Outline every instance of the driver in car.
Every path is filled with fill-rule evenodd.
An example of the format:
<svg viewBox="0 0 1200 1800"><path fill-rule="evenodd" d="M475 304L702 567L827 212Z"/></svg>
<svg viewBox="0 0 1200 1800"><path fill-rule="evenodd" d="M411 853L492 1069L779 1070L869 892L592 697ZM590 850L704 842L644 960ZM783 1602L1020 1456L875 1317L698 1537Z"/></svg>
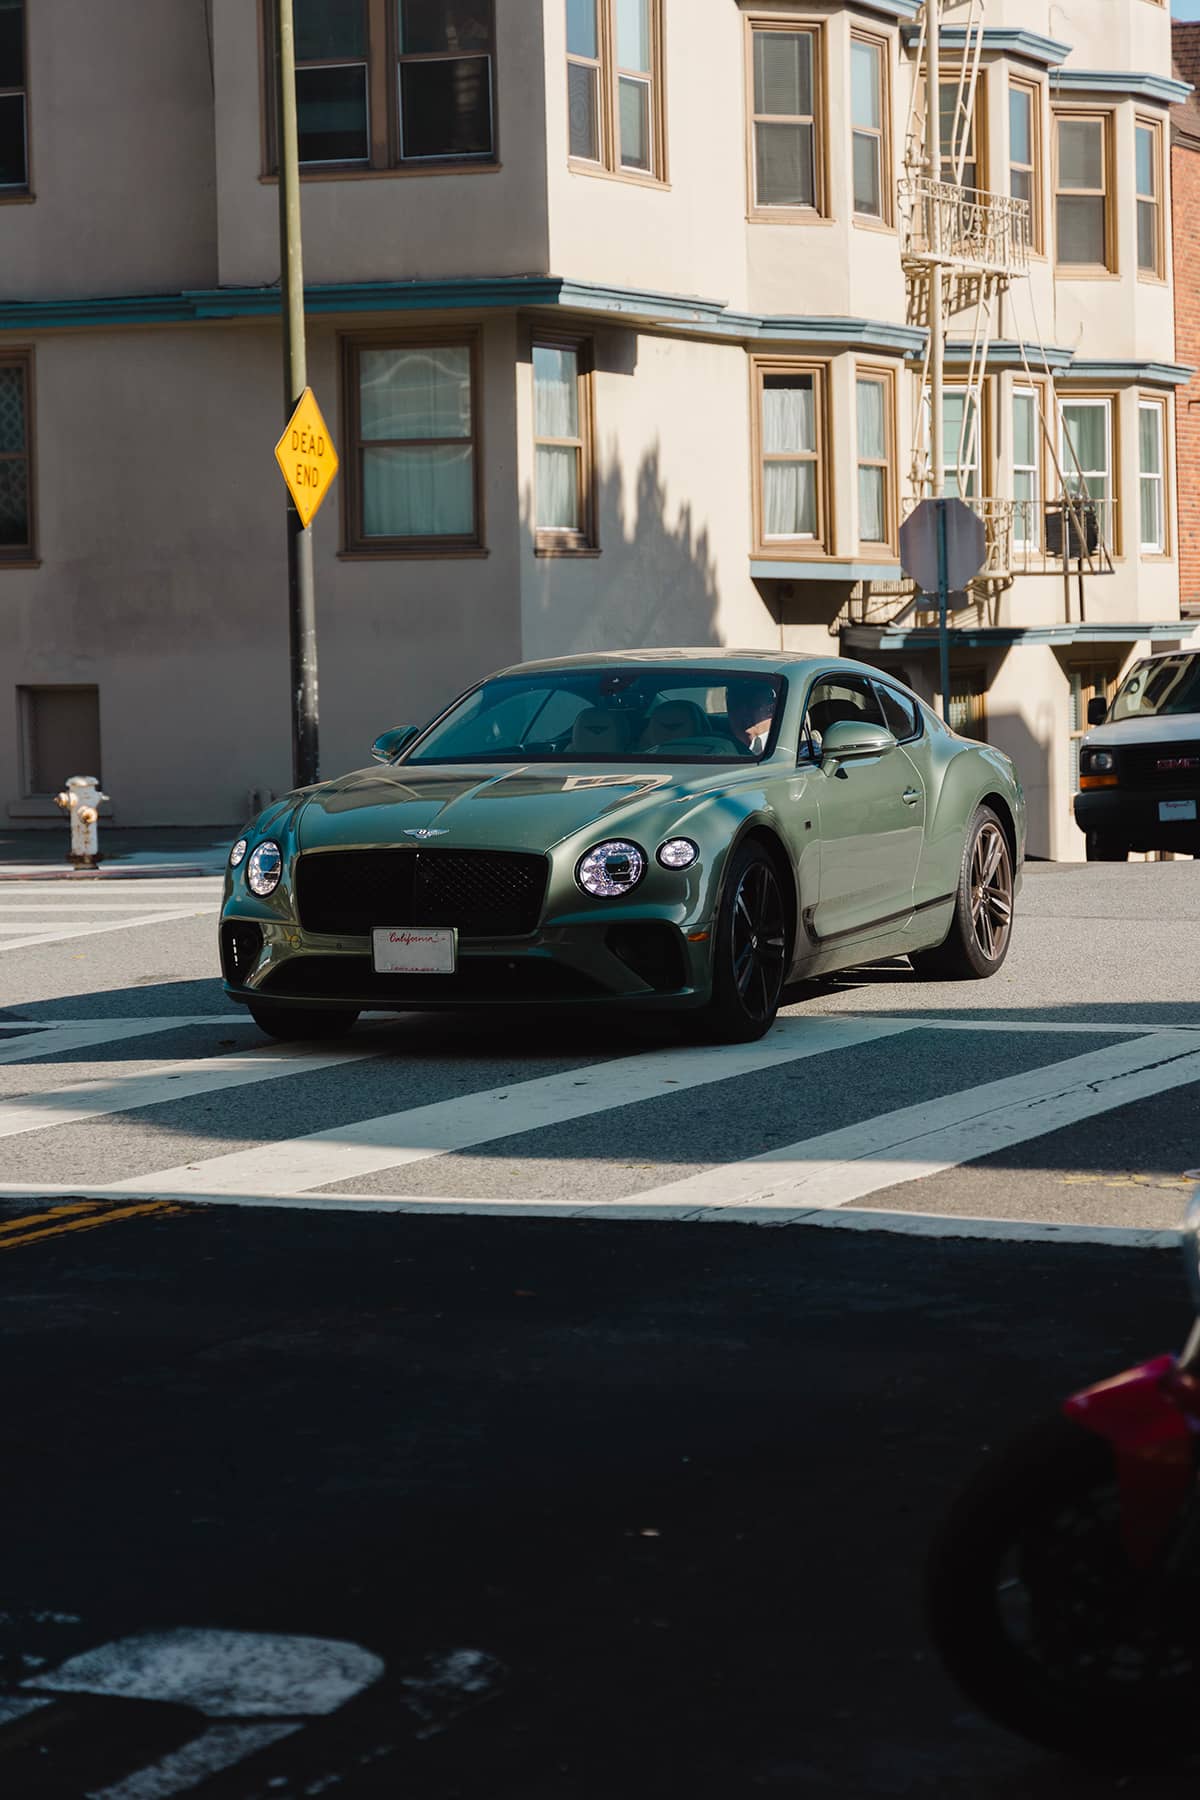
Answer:
<svg viewBox="0 0 1200 1800"><path fill-rule="evenodd" d="M731 732L738 747L755 756L763 754L771 729L777 700L776 690L770 683L754 681L738 681L730 684L727 694L727 713Z"/></svg>

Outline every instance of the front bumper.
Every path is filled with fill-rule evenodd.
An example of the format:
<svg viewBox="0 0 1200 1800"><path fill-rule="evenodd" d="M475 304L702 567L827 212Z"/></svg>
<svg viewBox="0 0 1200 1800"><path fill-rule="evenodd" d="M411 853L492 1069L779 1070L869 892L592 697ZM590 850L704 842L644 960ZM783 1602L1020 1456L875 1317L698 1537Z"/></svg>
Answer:
<svg viewBox="0 0 1200 1800"><path fill-rule="evenodd" d="M1192 802L1200 816L1200 791L1194 786L1190 788L1127 789L1122 787L1081 791L1074 796L1075 823L1085 832L1093 832L1139 851L1170 850L1195 853L1200 851L1200 820L1162 820L1159 815L1160 802Z"/></svg>

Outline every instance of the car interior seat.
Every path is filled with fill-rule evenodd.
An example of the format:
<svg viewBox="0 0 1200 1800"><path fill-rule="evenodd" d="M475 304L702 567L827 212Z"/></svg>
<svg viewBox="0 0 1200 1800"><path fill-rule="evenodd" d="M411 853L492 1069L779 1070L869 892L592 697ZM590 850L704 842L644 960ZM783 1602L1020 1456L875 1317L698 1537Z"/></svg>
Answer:
<svg viewBox="0 0 1200 1800"><path fill-rule="evenodd" d="M632 745L633 723L629 716L615 710L599 708L589 708L580 713L574 722L570 750L581 755L621 755L627 753Z"/></svg>
<svg viewBox="0 0 1200 1800"><path fill-rule="evenodd" d="M639 740L639 749L668 746L673 742L685 739L711 736L713 728L708 716L696 702L684 700L661 701L649 714Z"/></svg>

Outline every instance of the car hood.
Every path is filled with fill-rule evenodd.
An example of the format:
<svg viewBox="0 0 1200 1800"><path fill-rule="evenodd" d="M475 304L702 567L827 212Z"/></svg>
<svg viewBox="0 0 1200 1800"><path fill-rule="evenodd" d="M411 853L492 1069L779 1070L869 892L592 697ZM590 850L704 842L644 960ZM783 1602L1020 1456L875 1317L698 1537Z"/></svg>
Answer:
<svg viewBox="0 0 1200 1800"><path fill-rule="evenodd" d="M1137 743L1148 744L1200 741L1200 713L1189 712L1170 715L1133 717L1095 727L1086 736L1085 741L1087 748L1116 748Z"/></svg>
<svg viewBox="0 0 1200 1800"><path fill-rule="evenodd" d="M604 832L634 829L633 821L651 808L664 810L666 819L690 809L700 797L754 771L730 767L681 770L666 768L617 771L583 764L520 768L445 767L425 772L398 767L362 770L309 792L298 825L299 849L368 847L394 843L420 844L426 831L437 846L544 851L591 825Z"/></svg>

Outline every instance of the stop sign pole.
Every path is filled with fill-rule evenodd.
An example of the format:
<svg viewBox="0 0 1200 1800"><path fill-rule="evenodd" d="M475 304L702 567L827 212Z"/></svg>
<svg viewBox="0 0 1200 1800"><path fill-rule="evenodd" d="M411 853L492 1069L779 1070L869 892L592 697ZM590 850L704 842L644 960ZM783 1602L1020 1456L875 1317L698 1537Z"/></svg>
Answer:
<svg viewBox="0 0 1200 1800"><path fill-rule="evenodd" d="M923 592L937 594L939 622L939 673L943 717L948 723L950 674L949 594L964 588L982 570L986 560L986 532L983 520L959 499L940 496L921 501L899 532L901 566Z"/></svg>

